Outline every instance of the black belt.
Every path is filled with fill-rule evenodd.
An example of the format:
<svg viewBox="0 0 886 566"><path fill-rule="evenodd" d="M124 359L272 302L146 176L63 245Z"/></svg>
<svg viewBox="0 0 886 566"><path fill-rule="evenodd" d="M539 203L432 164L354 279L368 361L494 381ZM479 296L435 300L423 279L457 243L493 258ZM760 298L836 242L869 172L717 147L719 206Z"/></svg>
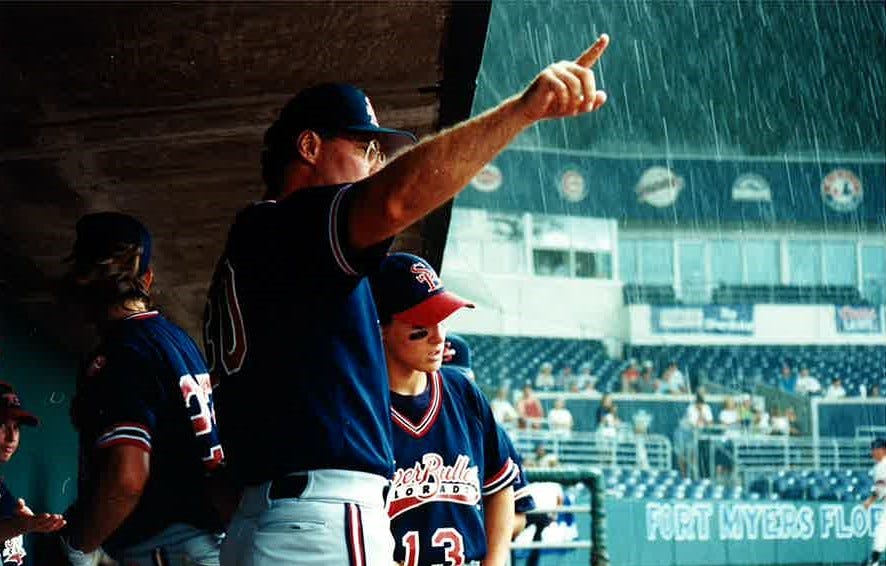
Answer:
<svg viewBox="0 0 886 566"><path fill-rule="evenodd" d="M307 474L298 474L283 477L272 481L270 487L268 494L269 499L274 500L292 498L299 498L306 489L309 479Z"/></svg>
<svg viewBox="0 0 886 566"><path fill-rule="evenodd" d="M292 498L299 498L304 492L307 486L309 478L308 474L296 474L283 477L272 481L269 489L268 496L269 500L274 500ZM382 500L386 501L389 488L387 484L382 490Z"/></svg>

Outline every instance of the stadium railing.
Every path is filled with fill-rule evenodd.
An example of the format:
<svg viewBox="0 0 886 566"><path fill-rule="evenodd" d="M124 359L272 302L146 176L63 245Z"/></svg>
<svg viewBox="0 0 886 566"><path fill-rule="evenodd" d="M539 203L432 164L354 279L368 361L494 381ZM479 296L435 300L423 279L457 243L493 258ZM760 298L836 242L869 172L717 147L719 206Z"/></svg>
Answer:
<svg viewBox="0 0 886 566"><path fill-rule="evenodd" d="M730 462L733 478L738 479L738 474L752 474L793 469L866 470L871 466L869 440L850 438L823 438L815 439L806 437L774 436L729 436L701 434L697 437L699 442L709 442L712 449L707 452L709 460L709 469L713 470L718 455L723 456Z"/></svg>
<svg viewBox="0 0 886 566"><path fill-rule="evenodd" d="M566 434L549 431L517 430L509 432L517 450L522 454L531 455L541 445L548 454L553 454L561 465L599 466L604 467L637 467L658 470L668 470L672 468L673 454L671 442L666 436L654 434L637 435L627 430L621 429L612 437L597 433L577 432Z"/></svg>

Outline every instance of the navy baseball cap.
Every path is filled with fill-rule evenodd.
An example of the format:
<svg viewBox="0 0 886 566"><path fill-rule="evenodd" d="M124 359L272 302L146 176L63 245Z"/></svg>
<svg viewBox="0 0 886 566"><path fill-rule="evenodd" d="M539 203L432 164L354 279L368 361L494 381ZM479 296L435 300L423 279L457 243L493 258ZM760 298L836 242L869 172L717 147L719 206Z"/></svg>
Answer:
<svg viewBox="0 0 886 566"><path fill-rule="evenodd" d="M120 244L131 244L139 246L141 250L138 275L142 275L148 270L152 247L152 238L146 227L134 217L116 212L100 212L83 215L76 224L76 232L77 236L72 254L66 259L75 263L75 272L81 266L89 265L112 257Z"/></svg>
<svg viewBox="0 0 886 566"><path fill-rule="evenodd" d="M470 347L466 340L456 334L447 334L446 341L446 346L443 354L444 358L443 363L449 365L459 366L465 368L472 368L472 355Z"/></svg>
<svg viewBox="0 0 886 566"><path fill-rule="evenodd" d="M266 145L272 145L276 142L288 143L303 130L308 129L320 132L346 132L376 136L385 147L386 152L417 142L416 135L406 131L380 127L376 115L369 98L363 91L351 85L338 83L324 83L307 88L301 91L284 106L277 121L268 132L265 139ZM274 139L281 135L284 139Z"/></svg>
<svg viewBox="0 0 886 566"><path fill-rule="evenodd" d="M446 290L437 274L427 261L415 255L401 252L391 254L384 259L377 270L369 278L376 305L381 319L385 321L392 318L418 326L432 326L447 318L457 310L464 307L474 308L474 304Z"/></svg>
<svg viewBox="0 0 886 566"><path fill-rule="evenodd" d="M29 426L35 426L39 423L39 419L35 415L23 409L20 399L10 384L5 382L0 382L0 420L12 419Z"/></svg>
<svg viewBox="0 0 886 566"><path fill-rule="evenodd" d="M886 449L886 438L877 438L872 441L871 445L871 449L876 449L881 448Z"/></svg>

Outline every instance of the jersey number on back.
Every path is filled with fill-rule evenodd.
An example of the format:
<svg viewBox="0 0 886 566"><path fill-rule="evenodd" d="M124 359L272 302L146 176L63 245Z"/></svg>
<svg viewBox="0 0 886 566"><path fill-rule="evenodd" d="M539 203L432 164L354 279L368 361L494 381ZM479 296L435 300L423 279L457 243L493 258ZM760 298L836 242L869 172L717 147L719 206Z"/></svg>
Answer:
<svg viewBox="0 0 886 566"><path fill-rule="evenodd" d="M461 566L465 564L464 543L462 535L455 528L445 527L436 530L431 540L432 547L444 548L444 556L445 564L440 566ZM402 538L402 543L405 548L404 566L417 566L419 562L419 531L409 531Z"/></svg>
<svg viewBox="0 0 886 566"><path fill-rule="evenodd" d="M212 390L209 375L204 373L195 376L189 375L180 376L179 384L186 407L187 407L193 430L203 450L202 459L205 467L209 470L216 468L224 459L223 453L219 438L212 399Z"/></svg>
<svg viewBox="0 0 886 566"><path fill-rule="evenodd" d="M229 261L225 259L217 268L210 292L204 319L204 339L210 372L214 379L236 373L242 368L247 350L246 333L242 315L236 292L235 273Z"/></svg>

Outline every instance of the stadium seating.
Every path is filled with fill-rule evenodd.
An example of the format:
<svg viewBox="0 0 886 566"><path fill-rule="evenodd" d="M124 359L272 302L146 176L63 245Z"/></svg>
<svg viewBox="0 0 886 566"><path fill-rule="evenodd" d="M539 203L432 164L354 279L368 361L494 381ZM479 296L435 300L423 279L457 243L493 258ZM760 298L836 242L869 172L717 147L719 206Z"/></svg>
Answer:
<svg viewBox="0 0 886 566"><path fill-rule="evenodd" d="M755 383L761 382L776 385L782 365L787 362L795 371L806 366L822 383L825 388L832 377L840 376L849 395L857 395L859 385L864 384L869 388L876 383L883 391L886 386L886 347L876 346L773 346L627 346L627 356L642 360L651 360L657 368L662 368L671 360L677 360L682 370L690 375L701 377L737 390L750 390Z"/></svg>
<svg viewBox="0 0 886 566"><path fill-rule="evenodd" d="M676 470L650 470L607 468L602 472L607 497L618 499L734 500L795 500L818 501L862 501L870 494L872 482L869 472L850 470L798 470L784 471L752 481L747 487L718 484L707 478L695 480L681 477Z"/></svg>
<svg viewBox="0 0 886 566"><path fill-rule="evenodd" d="M826 388L830 377L840 376L849 395L857 394L859 385L879 384L882 391L886 390L886 347L876 346L630 346L626 347L625 358L653 361L656 378L671 360L676 360L684 373L694 378L701 377L739 391L749 391L759 382L775 385L782 365L786 361L794 370L807 366ZM628 362L609 358L601 341L569 339L472 335L465 335L474 352L474 367L482 386L492 387L507 384L518 387L527 381L534 381L542 362L553 363L555 374L568 364L576 374L581 365L587 362L598 379L597 389L601 391L618 391L620 373L627 367Z"/></svg>

